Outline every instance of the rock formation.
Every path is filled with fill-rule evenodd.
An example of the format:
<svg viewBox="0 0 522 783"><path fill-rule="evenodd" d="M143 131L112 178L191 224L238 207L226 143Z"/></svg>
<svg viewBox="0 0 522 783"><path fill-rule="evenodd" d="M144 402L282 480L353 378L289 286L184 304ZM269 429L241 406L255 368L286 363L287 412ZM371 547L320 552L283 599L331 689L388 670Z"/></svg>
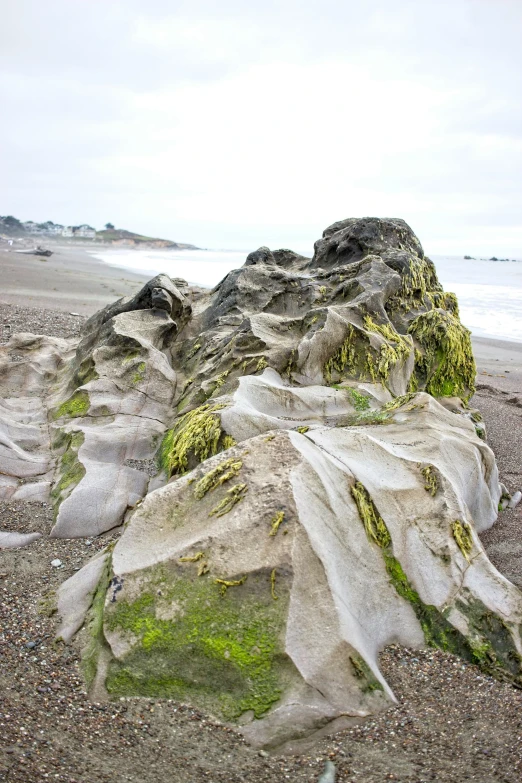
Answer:
<svg viewBox="0 0 522 783"><path fill-rule="evenodd" d="M438 646L474 662L496 676L522 685L522 595L490 563L476 534L494 523L502 491L493 454L485 442L479 414L467 406L474 389L475 368L468 331L460 324L456 297L444 291L416 236L402 220L348 219L326 229L311 260L287 250L258 249L211 292L191 291L184 282L158 276L131 300L121 300L89 319L79 344L31 335L15 335L0 358L0 383L6 399L0 412L0 493L5 497L51 497L57 514L52 536L91 536L125 523L119 541L64 584L58 596L59 634L68 642L81 629L85 677L96 695L167 697L188 701L238 725L252 744L274 748L322 729L329 731L390 705L395 696L379 670L378 653L388 643Z"/></svg>

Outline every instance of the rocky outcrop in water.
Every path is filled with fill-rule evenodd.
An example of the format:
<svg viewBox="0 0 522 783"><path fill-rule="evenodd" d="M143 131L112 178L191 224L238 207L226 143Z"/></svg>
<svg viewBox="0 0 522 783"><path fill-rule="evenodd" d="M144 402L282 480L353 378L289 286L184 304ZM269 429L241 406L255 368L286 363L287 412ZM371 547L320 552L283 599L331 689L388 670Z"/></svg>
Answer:
<svg viewBox="0 0 522 783"><path fill-rule="evenodd" d="M522 596L490 563L476 534L494 523L502 493L494 456L485 442L479 414L466 406L474 388L475 369L468 331L460 324L456 297L442 289L433 266L410 228L401 220L350 219L327 228L309 260L288 250L258 249L211 292L193 291L185 283L158 276L133 300L122 300L89 319L79 344L26 335L13 337L0 364L0 379L6 398L0 420L5 445L0 453L3 497L51 495L55 508L54 536L90 536L126 523L118 543L65 583L58 597L61 636L68 641L80 630L86 679L95 695L167 697L188 701L238 725L250 742L272 748L321 730L329 731L390 705L395 697L379 670L378 653L386 644L433 645L455 652L501 678L520 684Z"/></svg>

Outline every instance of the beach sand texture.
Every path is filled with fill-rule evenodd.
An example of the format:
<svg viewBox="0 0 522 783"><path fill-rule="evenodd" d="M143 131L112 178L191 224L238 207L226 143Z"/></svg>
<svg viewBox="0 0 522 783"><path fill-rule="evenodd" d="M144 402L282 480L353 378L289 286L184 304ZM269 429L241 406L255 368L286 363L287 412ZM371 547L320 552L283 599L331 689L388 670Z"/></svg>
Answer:
<svg viewBox="0 0 522 783"><path fill-rule="evenodd" d="M0 780L38 783L56 778L71 783L179 781L226 783L317 780L328 758L335 762L339 782L375 783L390 780L412 783L432 780L516 783L522 778L522 692L490 678L463 661L436 650L414 651L391 646L381 655L382 669L400 701L396 707L354 728L323 740L293 757L270 757L256 753L233 731L188 706L165 700L153 703L134 700L108 704L92 704L86 700L76 650L53 643L54 619L45 615L54 589L118 534L108 534L90 541L47 539L53 518L48 503L4 502L0 504L0 529L45 534L26 549L0 552ZM135 293L147 278L107 266L77 249L61 248L48 260L0 251L0 343L6 342L12 333L23 331L68 337L77 336L84 318L120 296ZM511 492L522 486L520 451L522 431L522 344L476 337L473 341L478 368L477 391L472 404L481 410L503 482ZM501 513L494 526L480 536L492 563L522 590L522 505ZM57 568L50 565L56 558L63 564Z"/></svg>

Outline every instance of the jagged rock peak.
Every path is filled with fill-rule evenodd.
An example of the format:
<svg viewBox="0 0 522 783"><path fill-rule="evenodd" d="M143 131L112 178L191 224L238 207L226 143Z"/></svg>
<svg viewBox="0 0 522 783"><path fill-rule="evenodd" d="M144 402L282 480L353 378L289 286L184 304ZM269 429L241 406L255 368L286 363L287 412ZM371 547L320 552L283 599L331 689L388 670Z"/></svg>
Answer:
<svg viewBox="0 0 522 783"><path fill-rule="evenodd" d="M335 223L324 230L322 238L316 241L314 255L310 266L326 268L360 261L367 255L380 255L393 251L402 251L423 258L424 253L420 242L412 230L404 220L395 218L362 217L364 218L349 218Z"/></svg>

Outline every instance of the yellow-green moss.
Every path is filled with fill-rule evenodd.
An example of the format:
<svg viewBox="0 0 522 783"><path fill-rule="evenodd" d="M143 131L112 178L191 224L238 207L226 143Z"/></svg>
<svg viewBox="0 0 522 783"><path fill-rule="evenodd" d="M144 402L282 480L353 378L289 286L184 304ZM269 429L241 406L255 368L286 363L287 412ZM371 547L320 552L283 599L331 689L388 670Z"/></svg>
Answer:
<svg viewBox="0 0 522 783"><path fill-rule="evenodd" d="M409 393L413 393L417 392L419 384L417 376L415 370L413 370L411 374L408 382L407 391Z"/></svg>
<svg viewBox="0 0 522 783"><path fill-rule="evenodd" d="M459 318L459 310L457 297L454 293L439 291L432 292L427 292L427 296L431 302L433 308L437 309L441 308L450 312L456 317Z"/></svg>
<svg viewBox="0 0 522 783"><path fill-rule="evenodd" d="M213 396L219 389L223 387L230 372L230 370L226 370L221 373L213 380L210 393L206 396L209 397Z"/></svg>
<svg viewBox="0 0 522 783"><path fill-rule="evenodd" d="M230 458L219 464L199 480L194 489L194 493L197 499L202 499L206 493L213 490L227 481L237 476L243 464L241 460L236 458Z"/></svg>
<svg viewBox="0 0 522 783"><path fill-rule="evenodd" d="M264 370L267 366L268 368L268 363L265 357L263 355L258 361L256 367L256 372L258 372Z"/></svg>
<svg viewBox="0 0 522 783"><path fill-rule="evenodd" d="M365 528L368 538L382 548L389 546L391 542L391 538L388 530L383 520L379 514L368 492L361 482L357 481L351 489L352 496L357 506L358 511Z"/></svg>
<svg viewBox="0 0 522 783"><path fill-rule="evenodd" d="M473 545L472 532L469 523L458 520L455 520L451 526L453 536L459 548L466 559L469 563L469 555L472 549Z"/></svg>
<svg viewBox="0 0 522 783"><path fill-rule="evenodd" d="M357 390L351 387L342 387L348 396L352 405L357 412L362 412L366 411L370 409L370 401L368 397Z"/></svg>
<svg viewBox="0 0 522 783"><path fill-rule="evenodd" d="M247 485L243 483L239 483L230 488L226 493L223 499L213 508L209 514L209 516L213 516L220 517L230 512L235 505L242 501L248 489Z"/></svg>
<svg viewBox="0 0 522 783"><path fill-rule="evenodd" d="M192 555L181 557L180 556L179 561L183 563L187 562L188 563L192 563L197 562L205 557L205 553L201 551Z"/></svg>
<svg viewBox="0 0 522 783"><path fill-rule="evenodd" d="M410 392L408 393L397 397L393 400L387 403L383 406L383 410L390 411L396 410L412 400L416 396L416 392Z"/></svg>
<svg viewBox="0 0 522 783"><path fill-rule="evenodd" d="M214 579L214 583L220 586L220 594L224 597L227 593L228 588L234 587L238 587L244 584L247 579L247 575L246 575L239 579L226 579L218 578Z"/></svg>
<svg viewBox="0 0 522 783"><path fill-rule="evenodd" d="M389 300L387 305L392 309L400 308L405 311L421 306L425 305L427 294L432 294L436 292L443 294L442 286L439 283L433 263L427 258L421 258L413 255L410 259L408 268L401 273L401 286L397 294Z"/></svg>
<svg viewBox="0 0 522 783"><path fill-rule="evenodd" d="M77 390L70 398L64 402L56 409L52 413L52 419L65 418L74 418L86 415L90 406L89 396L86 390Z"/></svg>
<svg viewBox="0 0 522 783"><path fill-rule="evenodd" d="M284 620L287 608L289 589L284 579L278 582L278 602L272 600L270 577L265 571L249 576L248 582L228 591L223 599L213 580L186 575L181 577L170 576L168 582L161 582L162 597L158 597L156 589L144 593L134 602L119 601L106 608L106 622L109 629L130 635L137 643L121 662L113 661L110 666L106 684L108 692L115 696L165 697L190 702L228 719L235 719L250 709L258 719L280 698L291 665L284 652ZM178 615L171 620L157 619L156 608L163 601L179 608Z"/></svg>
<svg viewBox="0 0 522 783"><path fill-rule="evenodd" d="M428 492L434 497L438 489L438 481L437 474L433 466L429 465L423 468L422 468L421 472L424 478L425 482L424 488Z"/></svg>
<svg viewBox="0 0 522 783"><path fill-rule="evenodd" d="M238 444L232 436L228 435L224 435L222 441L222 445L223 451L227 450Z"/></svg>
<svg viewBox="0 0 522 783"><path fill-rule="evenodd" d="M201 348L202 347L200 342L196 341L193 345L188 351L186 356L187 360L192 358Z"/></svg>
<svg viewBox="0 0 522 783"><path fill-rule="evenodd" d="M280 510L272 517L271 522L271 529L269 535L273 537L276 536L280 526L284 521L285 515L284 511Z"/></svg>
<svg viewBox="0 0 522 783"><path fill-rule="evenodd" d="M426 391L436 397L457 396L466 401L471 397L475 389L476 364L474 360L469 332L452 313L435 310L431 310L416 317L410 325L409 331L425 352L420 360L416 352L415 372L424 379Z"/></svg>
<svg viewBox="0 0 522 783"><path fill-rule="evenodd" d="M274 568L271 573L271 593L272 597L274 600L278 600L278 597L275 591L276 579L276 569Z"/></svg>
<svg viewBox="0 0 522 783"><path fill-rule="evenodd" d="M140 362L137 367L136 371L132 377L132 383L135 384L139 383L143 380L145 376L146 364L145 362Z"/></svg>
<svg viewBox="0 0 522 783"><path fill-rule="evenodd" d="M71 433L63 433L55 438L54 444L55 448L65 448L59 460L58 477L51 491L51 501L53 505L56 517L61 503L80 482L86 473L85 468L82 463L78 460L78 451L84 440L84 433L80 431Z"/></svg>
<svg viewBox="0 0 522 783"><path fill-rule="evenodd" d="M376 324L368 313L363 319L365 330L376 333L384 337L387 342L381 345L376 371L372 365L372 370L371 374L374 381L379 377L383 380L387 379L391 370L400 362L404 362L408 357L413 349L413 345L409 336L405 336L398 333L390 322L382 324Z"/></svg>
<svg viewBox="0 0 522 783"><path fill-rule="evenodd" d="M230 439L225 442L225 435L221 427L221 421L217 413L226 406L222 404L205 404L180 417L172 429L168 430L162 441L159 453L159 464L168 475L185 473L189 468L189 463L197 464L218 453L231 445Z"/></svg>
<svg viewBox="0 0 522 783"><path fill-rule="evenodd" d="M83 386L93 380L97 380L99 376L96 370L93 358L89 356L89 357L83 360L74 374L74 385L77 387Z"/></svg>
<svg viewBox="0 0 522 783"><path fill-rule="evenodd" d="M360 681L362 691L366 693L378 690L383 691L383 686L376 678L371 669L362 657L356 654L349 656L355 675Z"/></svg>
<svg viewBox="0 0 522 783"><path fill-rule="evenodd" d="M290 380L297 367L297 352L294 348L290 353L287 363L283 370L281 374L286 377Z"/></svg>
<svg viewBox="0 0 522 783"><path fill-rule="evenodd" d="M300 434L304 434L309 431L310 427L305 425L306 426L300 426L296 428L296 431L300 433Z"/></svg>
<svg viewBox="0 0 522 783"><path fill-rule="evenodd" d="M100 579L93 595L93 599L85 621L88 635L88 642L82 654L81 664L84 677L88 688L91 686L96 676L100 651L104 643L103 625L104 615L104 607L107 590L111 579L112 557L108 555L102 571Z"/></svg>
<svg viewBox="0 0 522 783"><path fill-rule="evenodd" d="M38 610L39 614L47 617L51 617L57 613L57 598L55 590L50 590L45 593L43 597L38 604Z"/></svg>
<svg viewBox="0 0 522 783"><path fill-rule="evenodd" d="M334 354L326 361L323 370L324 377L327 384L331 383L333 373L335 372L340 376L350 375L352 376L356 374L356 370L357 360L355 348L355 331L352 325L348 325L347 335L344 341Z"/></svg>

